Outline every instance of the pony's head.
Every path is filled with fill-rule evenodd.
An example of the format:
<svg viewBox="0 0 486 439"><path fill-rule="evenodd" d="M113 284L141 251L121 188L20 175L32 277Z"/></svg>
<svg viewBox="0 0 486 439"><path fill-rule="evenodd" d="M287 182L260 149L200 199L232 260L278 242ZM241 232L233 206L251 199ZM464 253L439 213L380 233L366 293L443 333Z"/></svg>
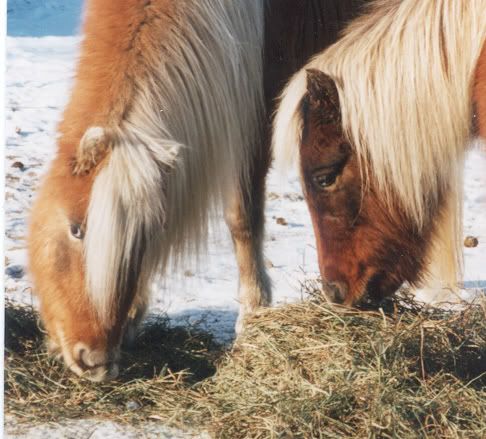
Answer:
<svg viewBox="0 0 486 439"><path fill-rule="evenodd" d="M88 206L95 175L79 162L72 160L61 153L54 162L41 188L32 211L30 227L29 246L30 269L33 279L36 292L40 298L41 306L41 315L49 337L49 348L51 352L63 358L68 367L79 375L83 375L92 380L99 381L117 376L117 349L112 346L117 344L122 322L114 322L108 328L98 314L86 290L85 245Z"/></svg>
<svg viewBox="0 0 486 439"><path fill-rule="evenodd" d="M105 130L98 128L89 128L75 150L61 140L60 151L42 186L32 211L29 241L30 270L33 278L35 290L40 299L42 319L48 333L50 350L59 355L73 372L97 382L116 377L118 369L119 348L129 315L134 313L136 308L140 308L138 292L145 287L146 273L141 269L150 247L147 243L147 234L152 233L158 224L161 196L159 168L142 147L136 149L135 158L125 151L123 143L118 143L116 151L111 151L114 140L107 137ZM132 157L134 162L130 168L127 164ZM155 215L158 219L150 222Z"/></svg>
<svg viewBox="0 0 486 439"><path fill-rule="evenodd" d="M395 292L404 281L415 282L424 264L425 253L430 235L430 226L420 228L397 208L391 208L373 182L373 176L362 169L354 147L348 141L342 131L341 114L338 92L333 80L322 71L309 69L307 73L307 90L301 102L301 120L300 167L305 196L311 215L316 238L320 270L331 300L351 305L368 293L373 296L382 297Z"/></svg>
<svg viewBox="0 0 486 439"><path fill-rule="evenodd" d="M405 280L422 288L454 290L461 276L462 253L461 249L464 151L470 137L472 114L472 94L474 74L486 33L485 0L477 2L420 2L406 1L375 2L347 27L339 41L310 60L306 67L316 70L297 72L283 92L274 123L273 150L278 165L300 158L305 190L312 216L318 244L320 267L323 277L334 284L336 296L347 304L356 301L367 291L382 295L393 291ZM430 31L425 38L416 38L425 27Z"/></svg>

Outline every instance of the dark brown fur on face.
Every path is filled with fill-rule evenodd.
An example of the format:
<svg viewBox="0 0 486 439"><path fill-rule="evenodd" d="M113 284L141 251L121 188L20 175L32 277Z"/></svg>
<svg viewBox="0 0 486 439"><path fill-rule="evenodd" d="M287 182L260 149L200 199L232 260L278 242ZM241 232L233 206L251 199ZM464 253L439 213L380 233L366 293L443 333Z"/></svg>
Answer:
<svg viewBox="0 0 486 439"><path fill-rule="evenodd" d="M330 285L334 295L331 300L351 305L367 294L380 299L395 292L404 281L416 283L425 264L425 255L431 232L431 226L423 228L420 232L396 209L391 212L374 189L371 175L369 185L363 187L358 158L342 133L338 94L332 78L319 71L308 70L308 89L302 103L303 131L302 141L300 146L301 172L306 200L310 211L317 242L319 265L323 280Z"/></svg>

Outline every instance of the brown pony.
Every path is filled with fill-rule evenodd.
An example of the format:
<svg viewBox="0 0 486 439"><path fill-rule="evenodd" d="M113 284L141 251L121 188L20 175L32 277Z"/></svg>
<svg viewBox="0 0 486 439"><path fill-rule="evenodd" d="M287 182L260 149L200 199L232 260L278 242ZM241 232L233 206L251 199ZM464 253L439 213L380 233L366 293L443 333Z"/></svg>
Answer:
<svg viewBox="0 0 486 439"><path fill-rule="evenodd" d="M262 251L264 178L270 161L267 109L287 78L304 64L308 57L335 41L339 28L356 10L363 0L247 1L211 0L125 0L88 0L86 11L83 43L73 91L59 128L58 153L44 182L32 212L29 241L30 268L41 305L41 315L49 336L49 349L60 356L72 371L95 381L113 378L118 372L119 347L124 333L130 335L146 310L150 281L167 267L169 259L177 264L189 252L201 248L206 238L209 213L222 205L233 239L239 270L240 329L245 314L271 302L270 282L264 268Z"/></svg>
<svg viewBox="0 0 486 439"><path fill-rule="evenodd" d="M316 57L292 79L284 92L275 121L274 151L277 161L288 162L298 152L305 195L312 218L317 244L320 270L331 300L351 305L367 294L380 298L396 291L404 282L438 292L434 300L444 299L445 292L456 289L461 270L462 175L465 146L470 138L474 99L479 116L479 133L486 136L486 48L481 51L486 37L486 0L472 2L394 0L374 2L368 12L351 24L340 41Z"/></svg>

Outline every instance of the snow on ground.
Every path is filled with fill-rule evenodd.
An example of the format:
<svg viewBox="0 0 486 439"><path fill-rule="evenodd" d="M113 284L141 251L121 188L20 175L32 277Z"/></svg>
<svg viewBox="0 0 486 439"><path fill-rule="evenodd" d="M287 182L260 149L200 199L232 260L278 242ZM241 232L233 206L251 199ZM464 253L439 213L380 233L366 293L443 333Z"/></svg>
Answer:
<svg viewBox="0 0 486 439"><path fill-rule="evenodd" d="M57 423L44 424L32 426L24 425L16 425L15 418L7 417L6 422L6 429L9 433L7 437L10 439L20 439L24 438L33 439L77 439L81 438L98 439L203 439L209 439L208 435L204 434L196 437L194 435L160 425L160 423L148 422L142 427L135 428L129 425L121 425L111 421L102 421L93 419L79 420L64 420Z"/></svg>
<svg viewBox="0 0 486 439"><path fill-rule="evenodd" d="M6 268L5 285L7 298L27 303L36 303L26 271L25 237L29 212L36 189L55 153L56 127L68 98L80 37L75 35L81 11L80 1L46 0L10 0L8 4L7 72L6 77L6 111L5 262ZM223 221L219 216L211 233L208 253L196 263L187 265L179 273L169 273L163 281L155 283L151 312L167 312L176 324L200 322L203 327L214 333L219 340L229 342L234 336L234 325L238 308L236 293L238 276L230 238ZM302 195L298 179L295 175L284 181L271 171L267 191L265 253L274 287L274 305L301 299L300 284L303 280L317 277L317 259L311 223ZM466 166L465 201L465 235L473 235L479 238L479 247L465 249L466 287L486 287L486 149L478 147L469 154ZM135 437L131 431L122 436L118 426L89 420L79 424L63 424L53 428L45 426L37 432L45 437L80 437L80 432L96 432L95 437ZM33 430L17 431L11 420L7 425L11 435L16 431L20 437L32 437ZM177 434L163 429L158 432L161 438ZM286 225L279 224L276 218L285 218Z"/></svg>
<svg viewBox="0 0 486 439"><path fill-rule="evenodd" d="M473 144L466 163L465 188L464 215L464 236L476 236L480 242L477 248L464 248L465 260L465 286L469 288L486 288L486 145L478 141Z"/></svg>

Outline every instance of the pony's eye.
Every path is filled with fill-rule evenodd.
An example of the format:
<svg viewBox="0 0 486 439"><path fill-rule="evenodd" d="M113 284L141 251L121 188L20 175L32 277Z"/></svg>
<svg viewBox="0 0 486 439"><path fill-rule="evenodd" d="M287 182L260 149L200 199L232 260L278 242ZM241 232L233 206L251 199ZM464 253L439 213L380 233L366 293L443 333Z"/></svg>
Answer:
<svg viewBox="0 0 486 439"><path fill-rule="evenodd" d="M82 230L80 225L78 224L71 224L70 227L70 231L72 236L77 239L83 239L84 237L84 233Z"/></svg>
<svg viewBox="0 0 486 439"><path fill-rule="evenodd" d="M312 179L315 186L320 190L325 189L331 186L336 182L337 174L336 172L329 172L327 173L320 173L313 176Z"/></svg>

